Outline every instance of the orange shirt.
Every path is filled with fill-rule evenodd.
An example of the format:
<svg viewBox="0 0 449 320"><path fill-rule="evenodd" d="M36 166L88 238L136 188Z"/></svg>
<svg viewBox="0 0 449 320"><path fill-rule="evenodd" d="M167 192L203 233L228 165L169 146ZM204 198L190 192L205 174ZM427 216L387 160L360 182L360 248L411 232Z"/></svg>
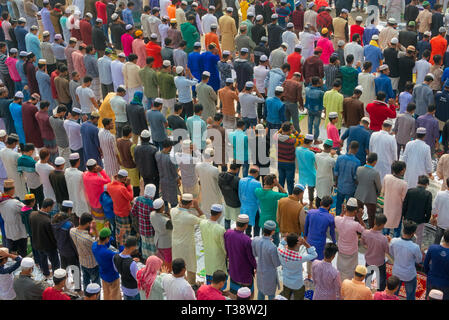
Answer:
<svg viewBox="0 0 449 320"><path fill-rule="evenodd" d="M172 4L173 5L168 6L167 9L167 13L170 19L175 19L176 17L176 6Z"/></svg>
<svg viewBox="0 0 449 320"><path fill-rule="evenodd" d="M153 67L154 69L162 67L162 62L161 51L161 47L155 43L151 41L145 45L146 47L146 53L148 57L152 56L154 58Z"/></svg>
<svg viewBox="0 0 449 320"><path fill-rule="evenodd" d="M215 44L217 48L219 53L218 53L221 59L221 50L220 46L219 39L218 35L216 33L210 32L205 35L205 42L206 50L209 45L209 44L213 43Z"/></svg>
<svg viewBox="0 0 449 320"><path fill-rule="evenodd" d="M365 282L356 280L355 279L349 280L350 279L345 279L342 284L341 289L341 297L345 300L373 300L373 297L371 291L367 286L366 288Z"/></svg>
<svg viewBox="0 0 449 320"><path fill-rule="evenodd" d="M227 86L226 86L217 91L218 92L219 98L222 103L222 111L223 115L235 116L236 111L234 101L238 101L238 91L236 88L234 92L231 88Z"/></svg>
<svg viewBox="0 0 449 320"><path fill-rule="evenodd" d="M431 48L432 48L431 53L430 63L433 65L434 64L433 57L435 55L440 55L443 59L447 48L447 41L443 36L439 35L430 40Z"/></svg>

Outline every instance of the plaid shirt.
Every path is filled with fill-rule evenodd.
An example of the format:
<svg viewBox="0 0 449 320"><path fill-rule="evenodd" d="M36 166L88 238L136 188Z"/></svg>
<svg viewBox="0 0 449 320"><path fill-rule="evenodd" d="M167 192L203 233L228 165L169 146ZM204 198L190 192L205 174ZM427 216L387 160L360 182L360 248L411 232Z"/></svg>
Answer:
<svg viewBox="0 0 449 320"><path fill-rule="evenodd" d="M301 254L297 251L295 251L291 250L286 247L278 247L278 252L279 256L287 261L301 261L303 258Z"/></svg>
<svg viewBox="0 0 449 320"><path fill-rule="evenodd" d="M149 198L143 197L145 196L141 196L136 199L135 203L132 208L131 213L133 216L138 218L139 230L140 235L147 237L153 237L155 233L152 225L150 221L150 215L153 208L153 201Z"/></svg>

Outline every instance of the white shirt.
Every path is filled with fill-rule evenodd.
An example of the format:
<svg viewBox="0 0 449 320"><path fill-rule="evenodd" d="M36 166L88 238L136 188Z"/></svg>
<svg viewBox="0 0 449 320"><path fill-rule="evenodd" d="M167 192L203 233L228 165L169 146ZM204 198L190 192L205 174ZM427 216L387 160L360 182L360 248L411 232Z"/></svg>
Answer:
<svg viewBox="0 0 449 320"><path fill-rule="evenodd" d="M406 163L407 168L404 176L404 180L406 180L409 188L416 187L419 175L427 175L433 171L430 147L422 140L417 139L407 143L404 152L402 160Z"/></svg>
<svg viewBox="0 0 449 320"><path fill-rule="evenodd" d="M39 161L36 163L35 168L36 171L39 175L43 186L44 197L46 198L50 198L56 201L56 197L55 195L49 179L49 175L53 170L54 172L55 168L47 163L44 164Z"/></svg>
<svg viewBox="0 0 449 320"><path fill-rule="evenodd" d="M1 158L0 161L0 179L7 179L8 177L7 173L2 161L1 162ZM4 142L0 141L0 150L3 150L6 146Z"/></svg>
<svg viewBox="0 0 449 320"><path fill-rule="evenodd" d="M370 152L378 153L378 160L374 168L374 169L378 171L382 182L385 175L391 173L391 165L397 158L397 146L396 139L386 131L382 130L377 132L373 132L370 138L369 148Z"/></svg>
<svg viewBox="0 0 449 320"><path fill-rule="evenodd" d="M270 70L269 68L265 66L259 65L260 66L255 66L253 70L254 70L254 75L255 85L259 92L261 93L265 93L265 89L264 82Z"/></svg>
<svg viewBox="0 0 449 320"><path fill-rule="evenodd" d="M196 300L195 294L191 286L184 278L185 277L176 278L171 274L166 274L162 279L162 285L166 294L167 300Z"/></svg>
<svg viewBox="0 0 449 320"><path fill-rule="evenodd" d="M344 55L345 61L347 56L347 55L352 54L354 57L354 63L357 63L355 62L360 61L362 64L363 66L364 58L364 51L363 47L356 42L353 41L344 46Z"/></svg>
<svg viewBox="0 0 449 320"><path fill-rule="evenodd" d="M319 40L321 36L320 33L316 32L315 34L308 32L299 32L299 39L301 43L303 48L301 53L305 60L306 59L313 55L315 41Z"/></svg>
<svg viewBox="0 0 449 320"><path fill-rule="evenodd" d="M79 217L86 212L90 212L90 208L87 202L85 192L82 176L84 173L76 168L66 168L64 175L66 180L67 188L69 196L69 200L73 201L73 212Z"/></svg>
<svg viewBox="0 0 449 320"><path fill-rule="evenodd" d="M94 107L93 103L90 98L95 98L95 96L93 90L88 87L84 87L80 86L76 89L76 95L78 96L80 105L81 107L82 113L90 113L93 111Z"/></svg>
<svg viewBox="0 0 449 320"><path fill-rule="evenodd" d="M423 58L415 63L415 68L414 66L413 72L416 72L416 84L421 84L424 80L425 77L429 72L431 65L428 61Z"/></svg>
<svg viewBox="0 0 449 320"><path fill-rule="evenodd" d="M69 146L71 150L78 150L82 148L83 147L81 134L80 131L81 125L75 121L66 119L65 121L64 119L64 127L66 131L69 141Z"/></svg>
<svg viewBox="0 0 449 320"><path fill-rule="evenodd" d="M168 16L167 8L171 3L171 1L169 0L160 0L160 15L161 17Z"/></svg>
<svg viewBox="0 0 449 320"><path fill-rule="evenodd" d="M287 55L288 55L294 52L295 48L295 45L299 43L299 42L298 38L294 32L290 31L284 31L282 35L282 42L286 42L288 45L287 52L286 50Z"/></svg>
<svg viewBox="0 0 449 320"><path fill-rule="evenodd" d="M167 33L170 25L162 23L158 25L159 35L160 33L162 47L165 47L165 43L164 42L167 37Z"/></svg>
<svg viewBox="0 0 449 320"><path fill-rule="evenodd" d="M1 216L4 221L5 235L9 240L16 241L20 239L27 238L28 234L27 234L25 226L22 222L20 213L22 208L24 204L16 199L7 199L0 203L0 208Z"/></svg>
<svg viewBox="0 0 449 320"><path fill-rule="evenodd" d="M124 63L123 63L117 59L111 62L111 71L114 88L114 91L116 91L118 86L121 85L125 84L124 83L123 69Z"/></svg>
<svg viewBox="0 0 449 320"><path fill-rule="evenodd" d="M204 33L206 34L210 32L211 32L210 26L215 23L218 27L218 22L217 18L213 15L209 13L206 13L202 18L202 28Z"/></svg>
<svg viewBox="0 0 449 320"><path fill-rule="evenodd" d="M444 190L446 191L439 191L436 196L433 203L433 209L432 213L434 214L438 214L437 221L437 226L445 230L449 227L449 190Z"/></svg>

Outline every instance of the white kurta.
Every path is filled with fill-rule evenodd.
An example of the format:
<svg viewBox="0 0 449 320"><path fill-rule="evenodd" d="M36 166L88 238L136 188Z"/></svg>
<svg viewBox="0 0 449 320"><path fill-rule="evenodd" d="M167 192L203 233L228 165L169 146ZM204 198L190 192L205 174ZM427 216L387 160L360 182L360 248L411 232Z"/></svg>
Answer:
<svg viewBox="0 0 449 320"><path fill-rule="evenodd" d="M218 22L217 17L212 14L208 13L204 15L201 20L202 20L202 29L205 34L211 32L211 27L210 29L211 24L216 24L218 27Z"/></svg>
<svg viewBox="0 0 449 320"><path fill-rule="evenodd" d="M317 168L316 173L316 185L315 185L317 192L317 197L321 199L325 196L330 196L332 192L332 189L334 185L334 179L333 170L336 164L337 156L331 156L330 153L323 152L315 154L315 159Z"/></svg>
<svg viewBox="0 0 449 320"><path fill-rule="evenodd" d="M202 162L197 164L196 163L195 172L200 182L201 188L201 201L200 208L209 218L211 206L214 204L223 204L223 197L220 189L218 185L218 180L219 172L218 168L206 162Z"/></svg>
<svg viewBox="0 0 449 320"><path fill-rule="evenodd" d="M111 62L111 73L114 87L114 91L116 91L118 86L120 85L124 85L124 81L123 70L124 63L121 62L117 59Z"/></svg>
<svg viewBox="0 0 449 320"><path fill-rule="evenodd" d="M15 186L15 196L19 197L20 199L24 199L25 195L27 192L25 180L24 176L18 172L18 168L17 163L18 159L21 155L17 152L9 148L5 148L0 151L0 158L6 170L9 179L13 179Z"/></svg>
<svg viewBox="0 0 449 320"><path fill-rule="evenodd" d="M79 218L84 213L90 213L90 208L87 201L82 176L83 172L75 168L67 168L65 171L65 176L69 198L73 203L73 211Z"/></svg>
<svg viewBox="0 0 449 320"><path fill-rule="evenodd" d="M383 130L376 132L372 133L370 140L369 148L370 152L377 153L378 159L376 164L374 168L379 172L382 183L385 175L391 173L391 166L394 161L397 160L397 144L395 138L387 132Z"/></svg>
<svg viewBox="0 0 449 320"><path fill-rule="evenodd" d="M358 76L358 84L362 86L363 90L361 97L358 99L364 103L365 115L367 115L366 111L366 107L368 103L372 103L376 98L375 89L375 80L374 82L375 77L374 74L361 72Z"/></svg>
<svg viewBox="0 0 449 320"><path fill-rule="evenodd" d="M195 226L200 223L201 219L205 216L198 217L195 213L196 213L195 209L187 209L176 207L171 209L170 213L172 220L173 227L172 236L172 259L183 258L186 264L187 271L193 272L197 273L197 259L196 254L195 231Z"/></svg>
<svg viewBox="0 0 449 320"><path fill-rule="evenodd" d="M284 31L282 35L282 42L284 42L288 44L288 47L286 52L287 54L288 55L294 52L295 51L295 47L299 42L299 40L295 33L291 31Z"/></svg>
<svg viewBox="0 0 449 320"><path fill-rule="evenodd" d="M316 32L315 34L308 32L299 32L299 40L303 48L301 52L304 59L306 59L311 56L313 55L315 41L319 40L321 37L320 33Z"/></svg>
<svg viewBox="0 0 449 320"><path fill-rule="evenodd" d="M402 159L407 165L405 174L404 178L407 182L409 188L416 187L419 175L427 175L432 172L432 168L431 151L429 146L423 141L419 139L417 139L407 143L404 152Z"/></svg>

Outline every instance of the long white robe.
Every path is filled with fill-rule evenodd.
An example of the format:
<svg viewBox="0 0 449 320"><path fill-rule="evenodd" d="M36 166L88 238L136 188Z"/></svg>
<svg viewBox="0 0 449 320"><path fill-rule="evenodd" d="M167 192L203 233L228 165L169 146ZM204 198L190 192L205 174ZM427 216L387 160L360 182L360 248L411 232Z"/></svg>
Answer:
<svg viewBox="0 0 449 320"><path fill-rule="evenodd" d="M295 51L295 47L299 42L298 38L294 32L290 31L284 31L282 35L282 42L286 42L288 45L287 52L286 50L287 56Z"/></svg>
<svg viewBox="0 0 449 320"><path fill-rule="evenodd" d="M64 173L66 181L69 198L73 203L73 212L79 217L86 212L90 213L90 208L87 201L82 176L83 172L75 168L67 168Z"/></svg>
<svg viewBox="0 0 449 320"><path fill-rule="evenodd" d="M311 56L313 55L313 53L315 45L315 41L319 40L321 36L320 33L316 32L315 34L308 32L304 31L299 33L299 40L303 48L302 49L302 56L306 59Z"/></svg>
<svg viewBox="0 0 449 320"><path fill-rule="evenodd" d="M218 168L207 162L203 162L196 164L195 172L200 182L201 190L201 201L200 208L204 212L208 218L210 215L210 209L213 204L223 204L223 197L220 189L218 185L218 180L219 172Z"/></svg>
<svg viewBox="0 0 449 320"><path fill-rule="evenodd" d="M367 116L366 108L367 104L371 103L376 99L375 88L375 80L374 82L375 76L371 73L367 73L361 72L358 76L358 84L362 86L363 90L360 100L364 103L365 116Z"/></svg>
<svg viewBox="0 0 449 320"><path fill-rule="evenodd" d="M317 197L321 199L325 196L330 196L332 193L332 189L334 185L334 181L333 170L335 166L337 158L337 155L331 156L330 153L323 152L316 154L315 159L317 167L316 174L316 182L315 186L317 191Z"/></svg>
<svg viewBox="0 0 449 320"><path fill-rule="evenodd" d="M429 146L423 141L419 139L417 139L407 143L404 152L402 159L407 165L405 174L404 178L407 182L409 188L416 187L419 175L427 175L433 171L432 168L431 151Z"/></svg>
<svg viewBox="0 0 449 320"><path fill-rule="evenodd" d="M397 144L395 138L387 132L383 130L376 132L372 133L370 140L369 147L370 152L377 153L378 157L377 163L374 168L379 172L382 183L385 175L391 173L391 166L393 162L397 160Z"/></svg>
<svg viewBox="0 0 449 320"><path fill-rule="evenodd" d="M111 61L111 73L113 82L114 90L115 91L116 91L118 86L120 85L124 85L124 80L123 69L124 63L120 62L118 59Z"/></svg>
<svg viewBox="0 0 449 320"><path fill-rule="evenodd" d="M170 214L173 226L172 237L172 259L183 258L186 264L187 271L193 272L197 273L196 243L195 240L195 226L200 223L201 219L205 216L197 217L195 209L186 209L179 207L171 208Z"/></svg>
<svg viewBox="0 0 449 320"><path fill-rule="evenodd" d="M9 179L13 179L15 187L15 196L19 197L19 199L23 199L27 193L26 185L24 176L18 172L18 168L17 163L18 159L21 155L17 152L9 148L5 148L0 151L0 158L6 170Z"/></svg>

